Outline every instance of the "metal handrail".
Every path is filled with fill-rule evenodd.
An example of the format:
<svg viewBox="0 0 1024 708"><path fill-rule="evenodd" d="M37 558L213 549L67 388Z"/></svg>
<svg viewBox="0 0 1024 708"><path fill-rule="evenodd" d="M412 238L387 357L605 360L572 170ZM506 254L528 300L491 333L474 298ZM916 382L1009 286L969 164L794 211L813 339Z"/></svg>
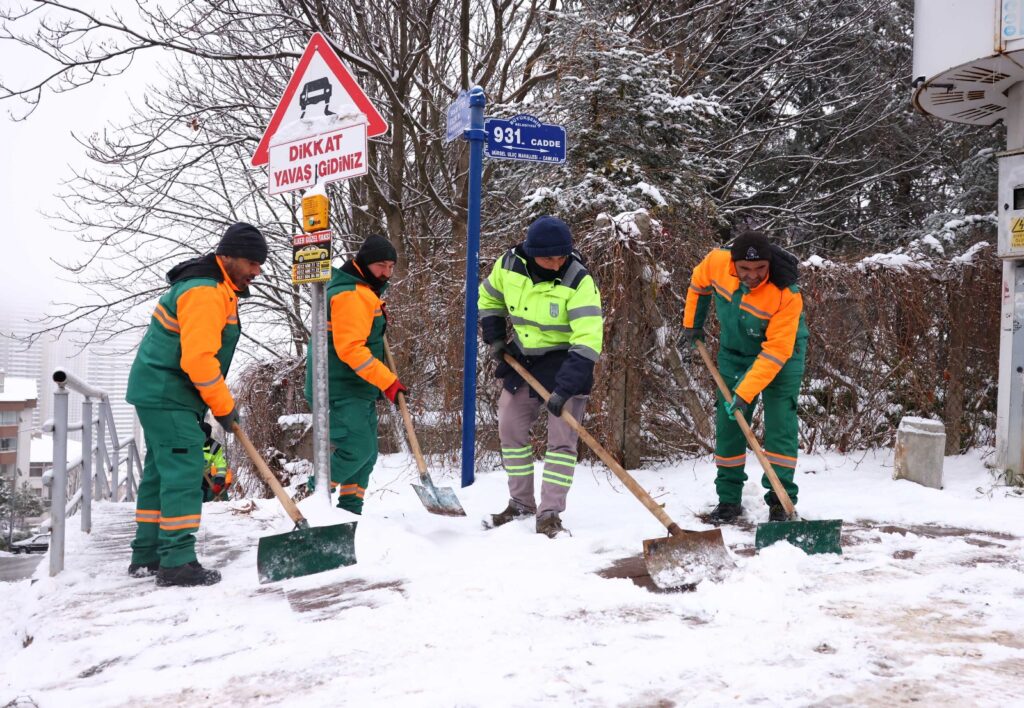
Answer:
<svg viewBox="0 0 1024 708"><path fill-rule="evenodd" d="M50 527L50 575L55 576L63 570L65 549L65 521L76 512L80 512L82 532L91 533L92 500L133 501L138 487L136 468L141 476L142 464L134 434L122 439L118 436L108 394L62 369L53 371L53 381L58 385L54 395L54 417L45 422L43 428L53 433L53 463L51 469L44 472L43 481L50 486L50 518L42 524ZM68 421L69 391L74 391L83 395L81 422L72 424ZM69 431L82 431L82 454L73 460L67 458L67 441ZM119 467L125 464L124 496L120 497ZM69 496L69 479L72 483ZM122 459L121 451L127 452Z"/></svg>

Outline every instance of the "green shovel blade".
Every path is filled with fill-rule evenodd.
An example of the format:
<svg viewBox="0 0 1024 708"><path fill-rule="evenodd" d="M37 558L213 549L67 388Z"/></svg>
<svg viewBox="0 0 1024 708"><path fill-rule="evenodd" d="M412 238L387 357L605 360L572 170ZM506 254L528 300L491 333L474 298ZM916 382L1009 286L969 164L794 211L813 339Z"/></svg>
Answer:
<svg viewBox="0 0 1024 708"><path fill-rule="evenodd" d="M257 566L260 584L323 572L356 563L354 538L357 522L301 529L261 538L258 545Z"/></svg>
<svg viewBox="0 0 1024 708"><path fill-rule="evenodd" d="M830 553L841 554L840 537L842 521L836 518L835 520L806 520L771 522L759 525L755 537L755 547L760 549L780 541L786 541L810 555L815 554Z"/></svg>

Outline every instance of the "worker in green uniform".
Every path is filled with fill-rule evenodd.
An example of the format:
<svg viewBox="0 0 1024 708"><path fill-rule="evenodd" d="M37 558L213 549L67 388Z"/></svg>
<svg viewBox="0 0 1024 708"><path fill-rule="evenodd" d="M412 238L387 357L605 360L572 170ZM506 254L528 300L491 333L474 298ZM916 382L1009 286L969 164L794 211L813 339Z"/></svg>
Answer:
<svg viewBox="0 0 1024 708"><path fill-rule="evenodd" d="M510 498L507 509L491 516L485 527L497 527L521 517L536 515L536 532L552 538L566 531L559 515L564 511L577 460L578 433L560 416L565 409L578 421L582 419L593 384L593 370L601 351L603 338L603 316L599 290L573 245L569 226L554 216L541 216L529 226L525 241L509 250L499 258L479 288L478 305L483 339L498 362L495 375L503 381L498 406L498 426L503 464L508 476ZM503 359L506 352L516 358L551 394L546 404L548 433L539 507L535 501L533 449L529 431L544 402ZM512 322L512 339L508 342L507 321Z"/></svg>
<svg viewBox="0 0 1024 708"><path fill-rule="evenodd" d="M225 431L230 431L238 418L234 399L225 381L241 330L238 314L238 298L249 296L249 286L268 256L267 243L260 231L248 224L236 223L227 228L215 252L178 264L167 275L170 287L157 303L130 371L126 399L136 407L147 450L137 497L136 530L129 573L138 576L156 573L156 584L188 586L213 584L220 580L220 572L202 567L195 556L195 534L200 525L205 438L199 424L209 408Z"/></svg>
<svg viewBox="0 0 1024 708"><path fill-rule="evenodd" d="M719 502L709 515L714 523L732 523L743 515L742 491L745 480L746 440L734 416L738 409L747 421L759 396L764 403L764 451L793 503L797 502L798 488L794 480L798 451L798 396L804 372L808 335L800 290L797 284L797 260L758 231L745 231L736 237L730 247L711 251L693 271L684 309L682 341L691 346L704 337L704 323L712 299L720 326L720 342L717 359L718 367L734 399L728 404L719 392L716 407L716 489ZM761 477L770 521L786 521L787 514L772 489L766 476Z"/></svg>
<svg viewBox="0 0 1024 708"><path fill-rule="evenodd" d="M376 401L383 397L394 403L398 392L407 392L406 388L384 362L384 337L387 321L382 297L386 290L397 259L397 253L390 241L379 235L369 235L352 259L334 271L327 285L328 313L326 325L330 342L327 360L330 440L334 449L331 456L331 486L339 492L337 507L361 515L368 482L378 456L378 421ZM313 352L311 348L308 355L305 396L312 408L312 390Z"/></svg>

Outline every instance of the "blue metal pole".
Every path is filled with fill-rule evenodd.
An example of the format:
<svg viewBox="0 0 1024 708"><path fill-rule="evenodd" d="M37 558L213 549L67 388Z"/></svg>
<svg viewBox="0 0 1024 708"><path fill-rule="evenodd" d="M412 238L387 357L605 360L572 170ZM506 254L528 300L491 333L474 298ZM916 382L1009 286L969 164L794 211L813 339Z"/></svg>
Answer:
<svg viewBox="0 0 1024 708"><path fill-rule="evenodd" d="M475 481L474 467L475 459L475 420L477 353L477 324L478 310L477 303L480 233L481 187L482 177L483 146L486 135L484 129L484 110L487 100L481 86L474 86L469 93L470 111L470 128L463 134L470 144L469 171L466 270L463 407L461 487L467 487Z"/></svg>

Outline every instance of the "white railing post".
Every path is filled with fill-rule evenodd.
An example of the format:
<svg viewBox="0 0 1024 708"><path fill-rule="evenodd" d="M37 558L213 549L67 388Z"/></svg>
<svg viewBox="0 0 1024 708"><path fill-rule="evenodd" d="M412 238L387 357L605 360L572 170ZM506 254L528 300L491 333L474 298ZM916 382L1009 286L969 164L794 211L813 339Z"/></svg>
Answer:
<svg viewBox="0 0 1024 708"><path fill-rule="evenodd" d="M134 477L134 461L133 456L135 444L134 439L128 442L126 453L126 465L125 496L125 501L133 501L134 495L132 489L133 486L132 481Z"/></svg>
<svg viewBox="0 0 1024 708"><path fill-rule="evenodd" d="M113 454L113 458L111 462L111 476L110 480L111 500L115 502L120 501L118 497L119 470L121 447L108 396L104 396L101 405L101 418L105 418L109 425L109 433L112 445Z"/></svg>
<svg viewBox="0 0 1024 708"><path fill-rule="evenodd" d="M92 400L89 396L85 396L82 405L82 468L80 486L81 484L81 530L86 533L91 532L92 473L94 468L92 455L93 443L93 407ZM96 469L102 469L100 461L97 455L96 462Z"/></svg>
<svg viewBox="0 0 1024 708"><path fill-rule="evenodd" d="M105 488L107 485L107 470L109 462L109 458L107 454L106 435L106 422L100 409L97 424L97 433L95 459L94 497L98 499L105 499Z"/></svg>
<svg viewBox="0 0 1024 708"><path fill-rule="evenodd" d="M68 394L63 380L54 379L58 386L54 394L53 469L51 488L50 526L51 532L50 549L50 575L55 576L63 570L65 543L65 508L67 497L67 460Z"/></svg>

